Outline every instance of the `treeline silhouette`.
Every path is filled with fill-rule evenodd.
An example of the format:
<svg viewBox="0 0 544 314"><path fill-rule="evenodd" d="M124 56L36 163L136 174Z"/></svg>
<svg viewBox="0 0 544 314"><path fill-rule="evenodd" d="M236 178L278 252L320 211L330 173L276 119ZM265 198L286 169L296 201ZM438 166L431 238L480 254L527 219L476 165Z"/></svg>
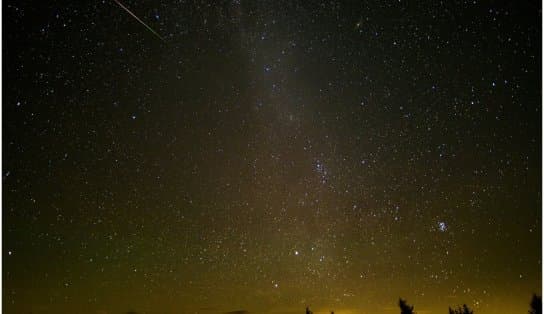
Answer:
<svg viewBox="0 0 544 314"><path fill-rule="evenodd" d="M537 296L536 294L533 294L530 304L530 308L528 312L530 314L542 314L542 301L541 296ZM399 298L398 305L400 309L400 314L417 314L414 311L414 306L409 305L405 299ZM454 309L450 307L448 308L449 314L474 314L474 311L465 304ZM307 305L306 310L306 314L314 314ZM334 314L334 311L331 311L331 314Z"/></svg>

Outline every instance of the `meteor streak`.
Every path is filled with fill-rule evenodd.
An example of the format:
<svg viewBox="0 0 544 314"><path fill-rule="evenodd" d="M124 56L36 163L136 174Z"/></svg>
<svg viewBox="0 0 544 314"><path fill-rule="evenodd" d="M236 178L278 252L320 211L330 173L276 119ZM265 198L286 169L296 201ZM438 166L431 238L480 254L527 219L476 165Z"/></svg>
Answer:
<svg viewBox="0 0 544 314"><path fill-rule="evenodd" d="M149 26L139 18L132 12L130 10L117 0L114 0L117 4L132 16L140 23L143 25L157 37L162 41L165 42L165 40L156 32Z"/></svg>

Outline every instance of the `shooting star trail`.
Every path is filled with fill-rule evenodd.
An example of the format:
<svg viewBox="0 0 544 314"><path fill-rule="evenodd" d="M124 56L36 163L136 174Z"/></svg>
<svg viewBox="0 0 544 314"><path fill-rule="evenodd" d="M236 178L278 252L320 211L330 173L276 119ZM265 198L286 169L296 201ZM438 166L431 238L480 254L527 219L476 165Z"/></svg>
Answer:
<svg viewBox="0 0 544 314"><path fill-rule="evenodd" d="M140 23L143 25L157 37L161 40L161 41L166 42L162 37L149 26L139 18L132 12L130 10L117 0L114 0L117 4L132 16Z"/></svg>

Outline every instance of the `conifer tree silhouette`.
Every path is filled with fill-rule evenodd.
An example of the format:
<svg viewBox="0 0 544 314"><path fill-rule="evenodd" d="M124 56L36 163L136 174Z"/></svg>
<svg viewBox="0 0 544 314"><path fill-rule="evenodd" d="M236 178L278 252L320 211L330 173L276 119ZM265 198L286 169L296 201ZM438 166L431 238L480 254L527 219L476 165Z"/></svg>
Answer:
<svg viewBox="0 0 544 314"><path fill-rule="evenodd" d="M463 304L463 306L456 309L449 308L449 314L474 314L474 312L465 304Z"/></svg>
<svg viewBox="0 0 544 314"><path fill-rule="evenodd" d="M399 298L399 300L398 304L400 308L401 312L401 314L415 314L415 312L413 310L413 306L409 306L411 305L407 304L407 301L402 299L403 298Z"/></svg>
<svg viewBox="0 0 544 314"><path fill-rule="evenodd" d="M534 293L530 304L531 309L529 310L529 314L542 314L542 301L541 297L540 297L535 294Z"/></svg>

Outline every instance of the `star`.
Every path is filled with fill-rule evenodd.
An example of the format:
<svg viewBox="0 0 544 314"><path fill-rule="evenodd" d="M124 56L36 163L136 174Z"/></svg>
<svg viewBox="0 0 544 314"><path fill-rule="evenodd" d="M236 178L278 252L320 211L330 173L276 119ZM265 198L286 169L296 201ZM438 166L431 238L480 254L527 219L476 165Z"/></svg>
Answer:
<svg viewBox="0 0 544 314"><path fill-rule="evenodd" d="M438 230L442 232L443 232L447 231L448 227L447 224L443 221L439 221L438 224Z"/></svg>

